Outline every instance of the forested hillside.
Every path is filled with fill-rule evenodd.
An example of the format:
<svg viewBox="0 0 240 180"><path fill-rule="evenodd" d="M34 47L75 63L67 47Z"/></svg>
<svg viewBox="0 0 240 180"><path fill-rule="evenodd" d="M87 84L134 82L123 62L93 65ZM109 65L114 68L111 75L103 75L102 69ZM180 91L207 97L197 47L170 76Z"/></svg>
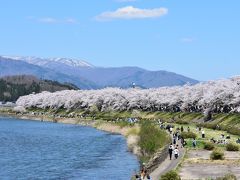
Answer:
<svg viewBox="0 0 240 180"><path fill-rule="evenodd" d="M65 90L78 89L77 87L71 84L62 84L56 81L46 80L41 80L33 76L29 75L22 75L18 76L8 76L0 78L0 101L6 102L7 101L16 101L20 96L27 95L33 93L38 93L44 91L54 92L56 91Z"/></svg>

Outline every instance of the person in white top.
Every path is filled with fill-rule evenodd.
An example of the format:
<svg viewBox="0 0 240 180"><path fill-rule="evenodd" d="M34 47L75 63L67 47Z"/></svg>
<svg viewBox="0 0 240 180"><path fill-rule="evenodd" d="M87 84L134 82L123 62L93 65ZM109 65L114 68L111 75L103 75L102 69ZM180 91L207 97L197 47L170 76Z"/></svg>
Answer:
<svg viewBox="0 0 240 180"><path fill-rule="evenodd" d="M174 149L174 154L176 160L179 156L179 151L177 147Z"/></svg>
<svg viewBox="0 0 240 180"><path fill-rule="evenodd" d="M173 128L171 126L169 130L170 134L172 134L173 130Z"/></svg>
<svg viewBox="0 0 240 180"><path fill-rule="evenodd" d="M205 138L205 132L206 131L202 130L202 138Z"/></svg>

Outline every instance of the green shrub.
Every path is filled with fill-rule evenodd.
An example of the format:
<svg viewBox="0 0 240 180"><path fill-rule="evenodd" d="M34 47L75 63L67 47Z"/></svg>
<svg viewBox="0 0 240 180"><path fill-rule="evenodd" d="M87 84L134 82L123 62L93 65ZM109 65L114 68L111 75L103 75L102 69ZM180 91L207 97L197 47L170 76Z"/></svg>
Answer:
<svg viewBox="0 0 240 180"><path fill-rule="evenodd" d="M176 121L177 124L185 125L190 123L188 121L179 119L179 120Z"/></svg>
<svg viewBox="0 0 240 180"><path fill-rule="evenodd" d="M181 180L181 179L177 172L173 170L171 171L170 171L165 174L161 176L160 180Z"/></svg>
<svg viewBox="0 0 240 180"><path fill-rule="evenodd" d="M234 135L240 135L240 128L238 127L229 127L228 129L227 127L227 132ZM238 126L239 126L239 125L238 124Z"/></svg>
<svg viewBox="0 0 240 180"><path fill-rule="evenodd" d="M230 143L226 145L226 150L229 151L239 151L239 146L236 144Z"/></svg>
<svg viewBox="0 0 240 180"><path fill-rule="evenodd" d="M181 138L182 137L185 139L193 138L192 139L197 137L198 136L194 133L192 132L182 132L181 134Z"/></svg>
<svg viewBox="0 0 240 180"><path fill-rule="evenodd" d="M167 133L163 130L161 130L153 124L149 122L143 122L141 125L141 126L139 134L139 143L138 143L144 156L150 156L156 152L159 149L168 143L169 143L169 138Z"/></svg>
<svg viewBox="0 0 240 180"><path fill-rule="evenodd" d="M117 122L116 125L117 125L121 128L127 127L132 125L131 124L125 121L119 121L121 122Z"/></svg>
<svg viewBox="0 0 240 180"><path fill-rule="evenodd" d="M228 174L223 177L216 178L216 180L237 180L237 177L235 175L231 174Z"/></svg>
<svg viewBox="0 0 240 180"><path fill-rule="evenodd" d="M201 126L209 129L216 129L216 124L214 123L201 123Z"/></svg>
<svg viewBox="0 0 240 180"><path fill-rule="evenodd" d="M213 160L223 160L224 158L224 153L219 149L215 148L211 154L210 155L210 159Z"/></svg>
<svg viewBox="0 0 240 180"><path fill-rule="evenodd" d="M204 149L207 150L212 150L216 147L215 146L213 143L209 142L205 142L204 145Z"/></svg>

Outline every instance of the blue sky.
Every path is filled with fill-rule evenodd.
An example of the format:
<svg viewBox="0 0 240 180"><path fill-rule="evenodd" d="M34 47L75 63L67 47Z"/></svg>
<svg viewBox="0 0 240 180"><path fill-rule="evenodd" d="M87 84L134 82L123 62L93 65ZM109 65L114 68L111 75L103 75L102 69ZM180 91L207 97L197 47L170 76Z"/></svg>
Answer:
<svg viewBox="0 0 240 180"><path fill-rule="evenodd" d="M1 24L0 29L0 54L5 55L25 55L45 57L66 57L79 58L87 61L97 66L111 67L128 66L137 66L151 70L166 70L178 73L200 80L208 80L234 76L240 74L240 0L203 0L199 1L187 0L84 0L41 0L37 1L23 0L14 0L0 1L0 2L0 20Z"/></svg>

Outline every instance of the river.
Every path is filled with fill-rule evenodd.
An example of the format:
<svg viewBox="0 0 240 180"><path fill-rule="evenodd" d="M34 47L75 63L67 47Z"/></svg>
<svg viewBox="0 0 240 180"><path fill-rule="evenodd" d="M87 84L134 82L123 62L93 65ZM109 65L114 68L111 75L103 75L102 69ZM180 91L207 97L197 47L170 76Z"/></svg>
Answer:
<svg viewBox="0 0 240 180"><path fill-rule="evenodd" d="M85 127L76 125L60 124L56 123L27 120L20 120L16 118L11 118L2 116L4 117L0 117L0 179L14 180L29 179L42 179L44 180L53 179L92 180L128 180L136 169L137 171L139 167L137 158L128 151L125 139L120 135L116 135L100 131L90 127Z"/></svg>

